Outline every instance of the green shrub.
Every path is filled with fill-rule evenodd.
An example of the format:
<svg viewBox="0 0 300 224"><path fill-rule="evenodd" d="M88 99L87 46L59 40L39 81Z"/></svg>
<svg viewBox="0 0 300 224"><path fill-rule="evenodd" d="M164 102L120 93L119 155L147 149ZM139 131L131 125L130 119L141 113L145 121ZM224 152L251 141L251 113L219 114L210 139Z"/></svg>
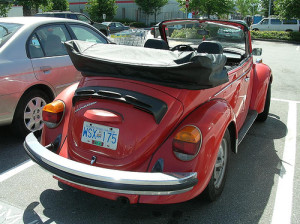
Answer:
<svg viewBox="0 0 300 224"><path fill-rule="evenodd" d="M300 32L295 32L277 31L251 31L252 40L253 39L265 39L278 40L282 40L295 41L300 42Z"/></svg>
<svg viewBox="0 0 300 224"><path fill-rule="evenodd" d="M198 34L197 31L199 31L195 28L185 28L178 30L174 30L171 35L172 38L179 38L196 39L200 39L204 36Z"/></svg>

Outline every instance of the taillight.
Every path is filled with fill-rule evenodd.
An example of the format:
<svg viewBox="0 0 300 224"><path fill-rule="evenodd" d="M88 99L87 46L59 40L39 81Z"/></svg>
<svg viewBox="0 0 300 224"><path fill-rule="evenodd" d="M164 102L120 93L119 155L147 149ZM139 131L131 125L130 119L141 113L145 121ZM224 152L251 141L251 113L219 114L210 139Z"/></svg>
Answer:
<svg viewBox="0 0 300 224"><path fill-rule="evenodd" d="M189 125L184 127L178 132L177 132L173 140L173 145L172 143L173 151L174 153L177 158L184 161L188 161L194 159L197 155L199 153L202 141L202 136L201 132L197 127L192 125Z"/></svg>
<svg viewBox="0 0 300 224"><path fill-rule="evenodd" d="M63 101L59 100L56 100L44 106L42 115L45 125L49 128L54 128L58 126L62 119L64 114L65 109L65 105Z"/></svg>

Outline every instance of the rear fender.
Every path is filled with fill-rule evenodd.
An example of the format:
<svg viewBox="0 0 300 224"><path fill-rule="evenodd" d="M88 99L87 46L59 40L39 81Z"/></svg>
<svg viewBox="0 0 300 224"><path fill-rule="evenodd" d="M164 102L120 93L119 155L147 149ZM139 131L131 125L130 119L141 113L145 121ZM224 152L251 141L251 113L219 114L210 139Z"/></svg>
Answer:
<svg viewBox="0 0 300 224"><path fill-rule="evenodd" d="M253 65L254 76L253 77L254 81L253 82L253 88L251 98L250 106L250 110L255 110L259 113L263 112L266 98L267 91L269 83L271 84L272 82L272 74L271 70L267 65L260 63Z"/></svg>
<svg viewBox="0 0 300 224"><path fill-rule="evenodd" d="M180 201L185 201L199 195L204 190L208 183L212 174L218 151L222 138L227 128L229 127L230 131L233 131L233 139L237 139L237 134L235 124L235 116L232 109L226 101L221 99L214 99L202 105L194 111L175 129L164 143L154 155L149 165L148 170L150 173L158 159L163 160L163 172L197 172L198 183L191 191L175 196L168 196L168 199L164 198L161 200L163 201L167 200L167 203L176 203ZM186 125L193 125L199 128L202 134L202 144L198 154L192 161L182 161L175 157L172 148L172 142L174 137L179 130ZM139 199L141 203L151 203L159 201L157 197L162 197L164 196L151 197L143 196Z"/></svg>
<svg viewBox="0 0 300 224"><path fill-rule="evenodd" d="M41 140L41 144L45 146L49 144L55 140L57 136L61 134L62 136L62 144L67 134L70 112L72 108L72 99L76 89L77 89L78 83L76 83L68 87L59 94L54 100L62 100L65 104L65 109L64 116L62 119L61 123L55 128L48 128L45 124L42 133Z"/></svg>

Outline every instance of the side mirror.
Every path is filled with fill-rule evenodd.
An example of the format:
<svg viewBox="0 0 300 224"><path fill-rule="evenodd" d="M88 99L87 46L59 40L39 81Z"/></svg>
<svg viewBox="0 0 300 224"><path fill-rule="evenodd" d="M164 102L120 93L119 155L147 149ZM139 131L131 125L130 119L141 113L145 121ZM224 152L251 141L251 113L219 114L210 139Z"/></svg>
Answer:
<svg viewBox="0 0 300 224"><path fill-rule="evenodd" d="M252 54L255 56L261 56L262 54L262 48L255 48L252 50Z"/></svg>

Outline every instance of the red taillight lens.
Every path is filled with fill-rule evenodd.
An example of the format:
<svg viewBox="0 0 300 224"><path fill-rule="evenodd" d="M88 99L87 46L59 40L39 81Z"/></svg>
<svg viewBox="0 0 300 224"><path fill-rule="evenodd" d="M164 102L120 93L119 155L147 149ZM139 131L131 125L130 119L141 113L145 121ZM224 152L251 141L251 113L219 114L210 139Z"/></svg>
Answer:
<svg viewBox="0 0 300 224"><path fill-rule="evenodd" d="M64 114L65 106L64 102L60 100L56 100L51 103L47 104L43 109L42 117L45 124L48 128L54 128L58 126L62 119Z"/></svg>
<svg viewBox="0 0 300 224"><path fill-rule="evenodd" d="M188 126L183 127L175 136L173 140L173 145L172 143L173 151L174 153L177 158L184 161L188 161L194 159L197 155L199 153L202 141L202 136L200 131L197 127L192 125L188 125Z"/></svg>

